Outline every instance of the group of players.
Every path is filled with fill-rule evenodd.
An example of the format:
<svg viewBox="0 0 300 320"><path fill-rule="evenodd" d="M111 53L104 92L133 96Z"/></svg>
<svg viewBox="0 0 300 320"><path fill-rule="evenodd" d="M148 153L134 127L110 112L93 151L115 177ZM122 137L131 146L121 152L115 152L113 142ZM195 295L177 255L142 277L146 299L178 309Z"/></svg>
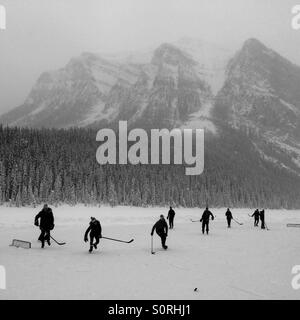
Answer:
<svg viewBox="0 0 300 320"><path fill-rule="evenodd" d="M46 203L42 210L36 215L34 224L40 228L41 232L38 240L41 241L41 248L44 248L46 242L49 246L51 245L50 238L50 233L54 228L54 218L52 210ZM152 238L155 230L161 240L162 248L166 250L169 247L166 245L166 241L168 234L168 230L174 228L175 211L171 206L168 212L167 219L169 222L169 227L166 221L164 215L160 215L160 219L152 226L151 234ZM96 250L102 235L102 228L100 222L95 217L91 217L91 220L87 229L84 235L84 241L90 244L89 251L91 254L95 248ZM202 222L202 234L209 234L209 221L215 218L211 211L206 207L199 222ZM257 227L259 223L261 219L261 228L265 230L265 214L264 210L259 211L257 208L250 217L254 217L254 226ZM234 219L229 207L225 213L228 228L230 228L232 219Z"/></svg>

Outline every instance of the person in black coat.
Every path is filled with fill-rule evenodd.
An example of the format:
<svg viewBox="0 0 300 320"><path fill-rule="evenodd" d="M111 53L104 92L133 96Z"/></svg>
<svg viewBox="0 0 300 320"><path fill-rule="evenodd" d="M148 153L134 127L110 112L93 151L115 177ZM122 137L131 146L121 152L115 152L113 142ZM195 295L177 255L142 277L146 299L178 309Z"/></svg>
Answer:
<svg viewBox="0 0 300 320"><path fill-rule="evenodd" d="M258 209L257 208L251 216L252 217L254 217L254 227L257 227L258 226L260 217L260 213Z"/></svg>
<svg viewBox="0 0 300 320"><path fill-rule="evenodd" d="M90 247L89 252L92 253L93 249L97 249L97 245L99 244L100 238L102 238L102 228L100 222L93 217L91 217L91 220L89 226L86 231L84 237L84 241L87 242L88 240L88 234L90 238ZM95 243L94 241L95 239Z"/></svg>
<svg viewBox="0 0 300 320"><path fill-rule="evenodd" d="M200 220L201 223L202 221L202 233L204 234L206 230L207 235L209 232L209 222L210 216L213 221L214 219L214 218L213 214L209 211L208 207L206 207L205 211L204 211Z"/></svg>
<svg viewBox="0 0 300 320"><path fill-rule="evenodd" d="M40 228L41 232L40 236L39 236L38 240L41 241L41 248L44 248L46 240L49 246L51 245L50 240L50 231L54 229L54 218L53 213L51 207L50 209L46 203L43 208L35 217L35 219L34 224Z"/></svg>
<svg viewBox="0 0 300 320"><path fill-rule="evenodd" d="M173 229L174 225L174 222L175 212L171 206L170 205L170 209L169 209L167 218L169 221L169 228L172 229Z"/></svg>
<svg viewBox="0 0 300 320"><path fill-rule="evenodd" d="M228 228L231 228L231 221L233 218L232 214L229 208L227 208L227 210L225 214L227 221Z"/></svg>
<svg viewBox="0 0 300 320"><path fill-rule="evenodd" d="M161 239L162 246L165 251L168 247L166 244L166 239L168 235L168 226L166 221L163 215L160 215L160 218L154 225L151 232L151 236L153 236L154 232L155 229L156 231L156 232Z"/></svg>
<svg viewBox="0 0 300 320"><path fill-rule="evenodd" d="M261 222L261 229L265 229L265 213L264 209L260 211L259 215Z"/></svg>

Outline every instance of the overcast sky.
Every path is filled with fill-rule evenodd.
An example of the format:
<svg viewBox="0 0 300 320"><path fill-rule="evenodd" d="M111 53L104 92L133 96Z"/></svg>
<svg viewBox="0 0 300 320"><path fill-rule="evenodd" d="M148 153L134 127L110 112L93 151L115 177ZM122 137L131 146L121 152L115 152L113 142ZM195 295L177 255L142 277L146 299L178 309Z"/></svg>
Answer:
<svg viewBox="0 0 300 320"><path fill-rule="evenodd" d="M7 27L5 31L0 30L0 113L17 106L22 103L41 72L58 68L64 66L72 56L79 55L82 51L101 52L108 52L136 50L152 47L161 43L175 41L182 37L192 37L210 41L231 48L238 48L242 42L251 37L257 38L286 57L300 65L300 30L296 31L291 28L291 9L296 3L300 4L300 0L0 0L0 4L5 5L7 16Z"/></svg>

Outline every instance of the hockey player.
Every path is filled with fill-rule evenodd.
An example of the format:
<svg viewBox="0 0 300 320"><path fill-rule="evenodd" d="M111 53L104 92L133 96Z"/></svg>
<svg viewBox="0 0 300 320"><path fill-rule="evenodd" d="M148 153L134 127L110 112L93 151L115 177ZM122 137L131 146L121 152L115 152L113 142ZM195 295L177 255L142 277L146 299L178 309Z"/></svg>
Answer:
<svg viewBox="0 0 300 320"><path fill-rule="evenodd" d="M169 221L169 228L172 229L174 228L174 222L175 212L171 206L170 205L170 209L169 209L167 218Z"/></svg>
<svg viewBox="0 0 300 320"><path fill-rule="evenodd" d="M97 249L97 245L99 244L100 238L102 238L102 230L100 222L93 217L91 217L91 220L89 226L86 231L84 237L84 241L87 242L88 240L88 234L90 238L90 247L89 252L92 253L93 249ZM95 239L95 243L94 241Z"/></svg>
<svg viewBox="0 0 300 320"><path fill-rule="evenodd" d="M51 245L50 240L50 231L54 229L54 218L53 213L51 208L49 208L47 204L44 204L44 206L42 210L35 216L35 220L34 223L35 225L40 227L41 233L38 239L41 243L41 248L44 248L45 244L45 240L49 246Z"/></svg>
<svg viewBox="0 0 300 320"><path fill-rule="evenodd" d="M265 229L265 213L264 209L259 212L259 216L261 221L261 229Z"/></svg>
<svg viewBox="0 0 300 320"><path fill-rule="evenodd" d="M204 234L206 230L207 235L209 232L209 222L210 216L213 221L214 219L214 218L213 214L209 211L208 207L206 207L205 211L204 211L200 220L201 223L202 221L202 233Z"/></svg>
<svg viewBox="0 0 300 320"><path fill-rule="evenodd" d="M254 227L257 227L258 226L260 217L260 213L258 209L257 208L251 216L252 217L254 217Z"/></svg>
<svg viewBox="0 0 300 320"><path fill-rule="evenodd" d="M165 251L168 247L166 244L166 239L168 235L168 226L166 221L163 215L160 215L160 218L154 225L151 232L151 236L153 236L154 232L155 229L156 231L156 232L161 239L161 243L164 250L165 248Z"/></svg>
<svg viewBox="0 0 300 320"><path fill-rule="evenodd" d="M231 228L231 221L233 218L232 214L229 208L227 208L227 210L225 214L227 221L228 228Z"/></svg>

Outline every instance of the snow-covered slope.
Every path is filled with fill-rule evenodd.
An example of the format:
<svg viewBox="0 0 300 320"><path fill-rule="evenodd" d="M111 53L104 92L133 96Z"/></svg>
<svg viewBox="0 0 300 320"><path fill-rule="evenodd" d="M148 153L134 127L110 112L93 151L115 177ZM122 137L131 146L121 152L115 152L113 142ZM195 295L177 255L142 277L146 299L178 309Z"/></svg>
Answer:
<svg viewBox="0 0 300 320"><path fill-rule="evenodd" d="M206 81L209 84L214 95L216 95L223 85L225 80L225 76L226 67L230 59L234 55L233 51L227 48L223 48L215 44L193 38L185 37L174 43L177 47L191 55L196 62L197 60L197 71L200 77Z"/></svg>
<svg viewBox="0 0 300 320"><path fill-rule="evenodd" d="M158 127L175 127L188 119L190 114L203 110L205 104L213 98L209 86L203 79L201 79L195 69L197 62L191 57L181 50L174 46L169 44L164 44L155 50L150 64L151 68L154 72L149 77L146 73L142 76L147 78L148 86L147 84L148 91L144 99L146 103L143 113L139 113L140 115L139 119L135 118L140 126L153 128ZM139 95L141 91L136 88L132 92L132 96ZM136 106L136 110L139 110L140 102ZM142 92L145 92L142 86Z"/></svg>
<svg viewBox="0 0 300 320"><path fill-rule="evenodd" d="M164 126L171 127L184 124L189 126L189 118L194 124L203 117L206 118L201 123L210 130L216 131L213 123L208 121L208 106L213 104L213 93L217 92L224 80L224 70L230 54L225 50L198 40L185 38L173 44L163 44L157 48L139 52L96 55L89 53L84 53L80 57L74 58L63 68L57 71L43 73L38 80L23 105L2 116L0 120L3 124L34 127L56 127L85 126L102 123L109 124L124 118L133 124L137 122L141 126Z"/></svg>
<svg viewBox="0 0 300 320"><path fill-rule="evenodd" d="M247 131L249 136L255 141L261 153L268 157L276 158L283 165L299 174L300 162L300 68L287 60L255 39L249 39L229 63L227 69L226 81L216 98L215 116L223 121L236 128Z"/></svg>
<svg viewBox="0 0 300 320"><path fill-rule="evenodd" d="M40 77L23 105L0 117L0 123L10 125L37 127L50 127L91 126L95 127L108 126L114 127L119 120L128 120L130 127L158 128L163 127L171 128L178 127L205 128L209 132L216 134L221 133L221 126L230 126L244 132L253 142L259 157L277 164L295 174L300 176L300 67L293 64L255 39L248 39L235 55L232 51L196 39L184 38L176 42L162 44L158 48L137 52L99 55L87 53L73 59L62 69L52 72L43 73Z"/></svg>
<svg viewBox="0 0 300 320"><path fill-rule="evenodd" d="M98 56L90 53L85 53L76 58L72 58L68 64L63 68L59 70L51 72L45 72L40 76L23 105L2 116L1 122L7 124L20 126L39 127L64 127L81 125L85 125L103 118L112 118L117 111L112 109L105 105L112 88L119 85L125 88L135 83L139 73L138 68L130 65L123 65L105 60Z"/></svg>

